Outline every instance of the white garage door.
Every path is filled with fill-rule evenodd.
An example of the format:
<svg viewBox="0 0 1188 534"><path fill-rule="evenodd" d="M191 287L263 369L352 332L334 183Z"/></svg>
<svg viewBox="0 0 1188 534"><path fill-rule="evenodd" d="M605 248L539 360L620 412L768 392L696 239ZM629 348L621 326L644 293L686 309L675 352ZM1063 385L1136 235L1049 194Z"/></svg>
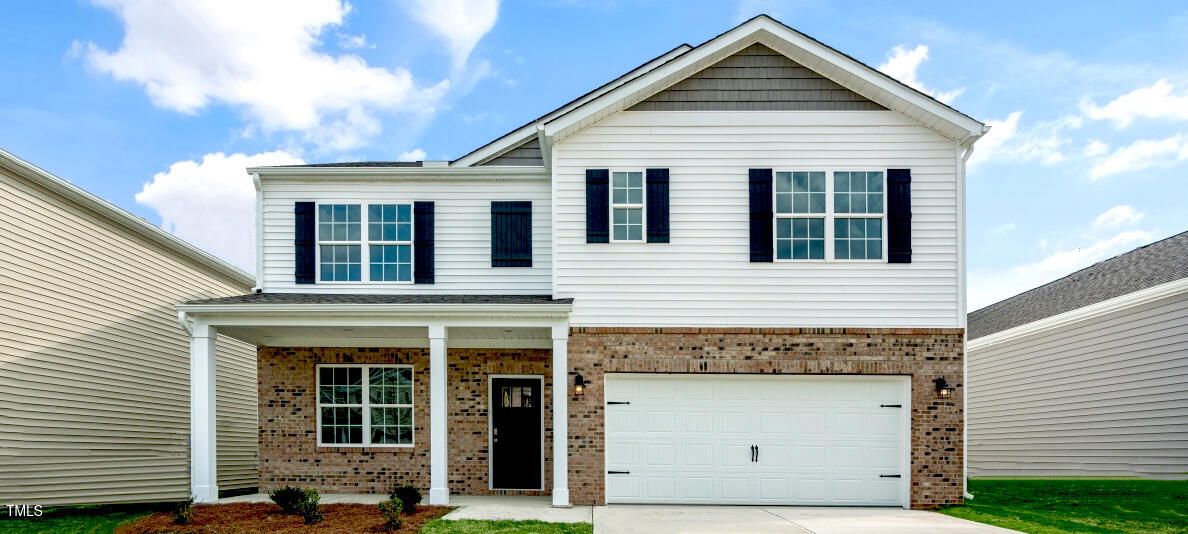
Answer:
<svg viewBox="0 0 1188 534"><path fill-rule="evenodd" d="M908 377L892 376L656 375L606 374L606 423L607 501L613 503L860 505L906 506L909 382Z"/></svg>

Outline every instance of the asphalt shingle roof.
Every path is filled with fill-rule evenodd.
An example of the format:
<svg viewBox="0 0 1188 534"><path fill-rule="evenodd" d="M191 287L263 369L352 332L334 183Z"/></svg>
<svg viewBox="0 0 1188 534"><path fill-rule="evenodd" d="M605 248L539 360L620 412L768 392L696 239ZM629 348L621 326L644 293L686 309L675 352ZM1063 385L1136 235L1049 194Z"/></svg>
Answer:
<svg viewBox="0 0 1188 534"><path fill-rule="evenodd" d="M1188 277L1188 232L1184 232L1103 261L1059 279L968 314L967 329L968 339L974 339L1070 311L1158 285Z"/></svg>
<svg viewBox="0 0 1188 534"><path fill-rule="evenodd" d="M210 304L568 304L573 302L573 298L555 299L548 295L502 295L400 294L333 294L311 293L261 293L189 301L185 304L199 305Z"/></svg>

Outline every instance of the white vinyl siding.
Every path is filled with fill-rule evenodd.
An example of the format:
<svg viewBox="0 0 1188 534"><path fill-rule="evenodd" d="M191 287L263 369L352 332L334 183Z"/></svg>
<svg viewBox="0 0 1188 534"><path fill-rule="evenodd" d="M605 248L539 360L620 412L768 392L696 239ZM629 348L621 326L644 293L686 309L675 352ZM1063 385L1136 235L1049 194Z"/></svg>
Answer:
<svg viewBox="0 0 1188 534"><path fill-rule="evenodd" d="M1182 478L1188 470L1188 294L1180 294L1104 315L1045 330L978 349L974 343L968 352L968 465L971 476L1136 476L1154 478Z"/></svg>
<svg viewBox="0 0 1188 534"><path fill-rule="evenodd" d="M547 180L529 181L340 181L264 179L264 226L263 281L265 292L392 293L517 294L551 294L551 242L549 184ZM296 201L353 204L392 204L433 200L435 224L435 284L353 282L332 284L294 284L294 205ZM513 269L491 268L491 200L532 201L532 267Z"/></svg>
<svg viewBox="0 0 1188 534"><path fill-rule="evenodd" d="M182 500L189 494L189 343L173 307L186 300L243 294L251 289L195 263L36 184L0 169L0 236L0 389L0 406L4 414L0 430L0 502L57 505ZM222 490L257 486L257 424L255 348L223 337L217 345L217 397L218 483Z"/></svg>
<svg viewBox="0 0 1188 534"><path fill-rule="evenodd" d="M575 297L571 324L578 326L685 326L958 327L961 315L958 303L958 239L959 197L955 170L959 158L956 144L896 112L885 111L646 112L618 112L552 147L556 213L556 297ZM749 263L749 211L748 172L749 168L849 170L912 169L912 264L889 264L883 261L795 262ZM611 245L585 243L585 169L669 168L671 242L662 246L622 243ZM836 230L826 225L826 236Z"/></svg>

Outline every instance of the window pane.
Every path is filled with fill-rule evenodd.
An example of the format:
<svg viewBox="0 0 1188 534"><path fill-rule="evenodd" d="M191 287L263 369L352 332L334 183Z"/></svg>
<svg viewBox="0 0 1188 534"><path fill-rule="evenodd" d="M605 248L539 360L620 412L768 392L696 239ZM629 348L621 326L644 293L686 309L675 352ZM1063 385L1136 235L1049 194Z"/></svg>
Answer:
<svg viewBox="0 0 1188 534"><path fill-rule="evenodd" d="M824 213L825 211L826 198L824 193L812 193L810 196L810 203L809 207L811 213Z"/></svg>
<svg viewBox="0 0 1188 534"><path fill-rule="evenodd" d="M835 238L846 238L849 234L848 230L849 226L846 219L841 218L837 218L835 221Z"/></svg>
<svg viewBox="0 0 1188 534"><path fill-rule="evenodd" d="M835 242L835 258L840 260L849 259L849 241L845 239L837 239Z"/></svg>
<svg viewBox="0 0 1188 534"><path fill-rule="evenodd" d="M781 218L776 220L776 226L777 238L792 238L792 220L788 218Z"/></svg>
<svg viewBox="0 0 1188 534"><path fill-rule="evenodd" d="M792 176L790 172L776 172L776 189L777 193L791 193L792 189Z"/></svg>
<svg viewBox="0 0 1188 534"><path fill-rule="evenodd" d="M795 194L793 198L793 213L809 213L809 195L805 194Z"/></svg>
<svg viewBox="0 0 1188 534"><path fill-rule="evenodd" d="M867 174L868 182L868 186L867 190L871 192L883 192L883 187L882 172L871 172Z"/></svg>
<svg viewBox="0 0 1188 534"><path fill-rule="evenodd" d="M628 186L632 188L642 188L642 172L629 172L628 175Z"/></svg>
<svg viewBox="0 0 1188 534"><path fill-rule="evenodd" d="M804 238L808 236L808 219L799 218L797 219L793 219L793 238Z"/></svg>
<svg viewBox="0 0 1188 534"><path fill-rule="evenodd" d="M642 240L642 226L638 225L629 225L629 235L628 239L635 241Z"/></svg>
<svg viewBox="0 0 1188 534"><path fill-rule="evenodd" d="M868 202L867 213L883 213L883 195L880 193L869 193L867 196Z"/></svg>
<svg viewBox="0 0 1188 534"><path fill-rule="evenodd" d="M824 259L824 239L811 239L809 242L809 259Z"/></svg>
<svg viewBox="0 0 1188 534"><path fill-rule="evenodd" d="M622 189L616 188L613 192L613 203L618 204L626 204L628 200L627 189Z"/></svg>
<svg viewBox="0 0 1188 534"><path fill-rule="evenodd" d="M321 281L360 281L360 245L320 245L320 257Z"/></svg>
<svg viewBox="0 0 1188 534"><path fill-rule="evenodd" d="M792 201L793 195L790 193L780 193L776 195L777 213L792 213Z"/></svg>
<svg viewBox="0 0 1188 534"><path fill-rule="evenodd" d="M632 204L643 204L643 194L642 189L630 189L628 192L628 202Z"/></svg>
<svg viewBox="0 0 1188 534"><path fill-rule="evenodd" d="M850 241L850 253L851 259L865 259L865 240L854 239Z"/></svg>
<svg viewBox="0 0 1188 534"><path fill-rule="evenodd" d="M795 172L793 175L793 192L808 192L808 172Z"/></svg>
<svg viewBox="0 0 1188 534"><path fill-rule="evenodd" d="M849 194L845 193L835 193L834 205L835 212L840 213L849 213Z"/></svg>
<svg viewBox="0 0 1188 534"><path fill-rule="evenodd" d="M777 242L777 259L791 259L791 239L779 239Z"/></svg>
<svg viewBox="0 0 1188 534"><path fill-rule="evenodd" d="M623 188L627 187L627 182L626 173L620 172L614 172L612 179L612 184L614 188Z"/></svg>
<svg viewBox="0 0 1188 534"><path fill-rule="evenodd" d="M851 172L851 178L850 191L855 192L865 192L867 189L866 173L858 172Z"/></svg>
<svg viewBox="0 0 1188 534"><path fill-rule="evenodd" d="M835 172L834 188L835 192L848 192L849 188L849 172Z"/></svg>
<svg viewBox="0 0 1188 534"><path fill-rule="evenodd" d="M628 236L627 225L619 225L615 224L614 229L613 236L615 240L627 240Z"/></svg>
<svg viewBox="0 0 1188 534"><path fill-rule="evenodd" d="M811 172L809 176L810 192L825 192L825 172Z"/></svg>
<svg viewBox="0 0 1188 534"><path fill-rule="evenodd" d="M882 249L881 239L868 239L866 242L867 248L866 255L867 259L881 259L881 247Z"/></svg>
<svg viewBox="0 0 1188 534"><path fill-rule="evenodd" d="M808 253L807 240L801 239L793 239L793 248L792 259L808 259Z"/></svg>
<svg viewBox="0 0 1188 534"><path fill-rule="evenodd" d="M816 239L824 239L824 219L818 218L808 219L808 237Z"/></svg>
<svg viewBox="0 0 1188 534"><path fill-rule="evenodd" d="M382 281L395 282L410 281L410 279L402 274L401 266L407 266L411 271L411 245L370 245L371 281Z"/></svg>

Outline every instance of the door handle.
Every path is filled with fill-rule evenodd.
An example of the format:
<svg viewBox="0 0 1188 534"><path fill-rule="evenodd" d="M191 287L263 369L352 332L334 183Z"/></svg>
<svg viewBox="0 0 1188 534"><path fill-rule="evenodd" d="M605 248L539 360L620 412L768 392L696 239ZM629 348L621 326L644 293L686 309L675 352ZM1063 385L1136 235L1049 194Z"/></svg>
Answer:
<svg viewBox="0 0 1188 534"><path fill-rule="evenodd" d="M758 453L758 448L755 444L750 447L751 457L751 462L755 462L757 461Z"/></svg>
<svg viewBox="0 0 1188 534"><path fill-rule="evenodd" d="M759 446L756 445L755 448L755 461L758 462L759 460Z"/></svg>

